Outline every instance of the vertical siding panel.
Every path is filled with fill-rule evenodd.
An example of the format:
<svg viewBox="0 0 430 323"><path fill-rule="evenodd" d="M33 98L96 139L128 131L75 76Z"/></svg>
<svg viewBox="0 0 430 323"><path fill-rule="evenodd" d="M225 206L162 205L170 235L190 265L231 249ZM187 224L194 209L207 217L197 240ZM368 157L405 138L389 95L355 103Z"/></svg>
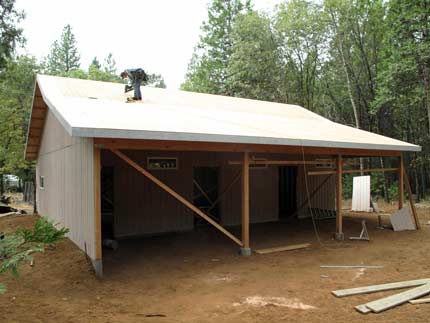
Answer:
<svg viewBox="0 0 430 323"><path fill-rule="evenodd" d="M93 139L79 138L69 136L53 114L48 110L36 169L38 176L45 176L45 189L37 188L37 196L40 214L44 215L70 229L69 238L83 250L87 247L87 253L93 260L95 256L94 204L92 199L93 185Z"/></svg>
<svg viewBox="0 0 430 323"><path fill-rule="evenodd" d="M326 210L335 210L335 176L332 176L324 185L311 199L310 204L312 208L316 208ZM297 184L297 205L299 206L307 200L306 184L305 180L307 180L309 195L313 192L315 188L319 186L328 176L324 175L307 176L305 179L305 170L303 166L298 167ZM306 204L302 210L299 210L299 216L309 216L308 204ZM307 166L306 171L322 170L312 166ZM307 160L313 160L316 158L322 158L320 157L308 157Z"/></svg>

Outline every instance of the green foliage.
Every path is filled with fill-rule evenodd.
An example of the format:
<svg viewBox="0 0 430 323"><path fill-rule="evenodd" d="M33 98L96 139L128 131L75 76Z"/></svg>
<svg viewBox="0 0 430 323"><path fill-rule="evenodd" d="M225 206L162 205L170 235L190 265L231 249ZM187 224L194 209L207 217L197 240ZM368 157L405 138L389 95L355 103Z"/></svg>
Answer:
<svg viewBox="0 0 430 323"><path fill-rule="evenodd" d="M29 119L34 86L35 74L40 68L33 57L19 56L14 60L8 61L4 70L0 75L0 174L15 174L24 180L31 180L34 175L34 164L24 160L24 150L27 130L27 126Z"/></svg>
<svg viewBox="0 0 430 323"><path fill-rule="evenodd" d="M40 217L36 222L34 226L33 230L24 229L20 229L16 230L16 235L20 236L20 237L24 238L25 243L32 242L47 244L51 244L56 242L65 236L69 231L69 229L62 227L64 228L57 229L53 221L51 221L46 218Z"/></svg>
<svg viewBox="0 0 430 323"><path fill-rule="evenodd" d="M181 86L182 90L219 94L230 94L225 85L225 81L227 77L227 67L232 51L233 44L232 33L233 24L240 13L251 10L250 0L245 2L238 0L213 0L209 6L208 11L208 20L203 23L202 28L203 33L195 50L188 68L185 82Z"/></svg>
<svg viewBox="0 0 430 323"><path fill-rule="evenodd" d="M66 25L63 29L61 36L59 40L55 40L51 47L51 51L49 55L48 55L44 64L46 72L52 75L68 76L71 71L79 69L80 65L80 56L78 51L75 37L73 33L70 25Z"/></svg>
<svg viewBox="0 0 430 323"><path fill-rule="evenodd" d="M16 9L15 4L16 0L2 0L0 3L0 71L4 68L8 61L12 56L14 52L16 45L24 42L24 39L22 35L22 28L17 27L17 24L25 17L24 12Z"/></svg>
<svg viewBox="0 0 430 323"><path fill-rule="evenodd" d="M344 199L348 199L352 198L353 184L353 179L354 175L350 174L344 174L342 177L342 196Z"/></svg>
<svg viewBox="0 0 430 323"><path fill-rule="evenodd" d="M33 261L32 253L37 252L43 252L44 250L43 245L33 245L25 247L19 246L18 248L20 249L16 249L14 253L4 258L0 264L0 274L10 272L15 278L19 278L19 269L20 265L24 262L29 262Z"/></svg>
<svg viewBox="0 0 430 323"><path fill-rule="evenodd" d="M122 79L117 75L115 59L114 61L112 54L109 54L107 58L104 61L103 66L99 63L96 57L93 60L93 61L89 67L87 77L88 79L93 80L112 82L117 82L121 83Z"/></svg>
<svg viewBox="0 0 430 323"><path fill-rule="evenodd" d="M313 111L315 110L315 95L317 91L317 87L318 67L322 64L323 49L325 44L327 28L324 19L324 13L320 5L312 2L300 0L293 0L280 5L275 18L275 26L280 39L280 50L284 64L285 74L285 85L288 90L288 102L299 104Z"/></svg>
<svg viewBox="0 0 430 323"><path fill-rule="evenodd" d="M0 241L0 259L3 259L8 258L15 254L17 249L25 243L25 238L21 236L13 235L9 236L6 236L2 239Z"/></svg>
<svg viewBox="0 0 430 323"><path fill-rule="evenodd" d="M227 67L227 73L226 86L232 95L241 97L280 102L285 101L284 94L285 89L284 84L283 69L279 69L280 61L277 39L272 30L270 19L266 16L254 11L249 12L238 16L232 32L232 36L233 44L230 58Z"/></svg>
<svg viewBox="0 0 430 323"><path fill-rule="evenodd" d="M63 227L57 229L52 221L44 218L39 218L35 224L33 230L21 229L17 229L16 232L10 235L5 235L4 238L0 240L0 274L8 272L12 274L15 278L19 278L19 267L25 262L32 262L33 258L30 254L37 252L44 252L44 245L51 245L56 243L62 239L69 230ZM5 292L6 288L4 284L0 284L0 294Z"/></svg>
<svg viewBox="0 0 430 323"><path fill-rule="evenodd" d="M163 77L159 74L148 74L148 80L146 85L147 85L151 87L162 88L166 88L166 85Z"/></svg>
<svg viewBox="0 0 430 323"><path fill-rule="evenodd" d="M208 7L208 20L203 23L201 38L193 53L182 89L186 90L298 104L337 122L417 144L423 146L423 154L405 154L405 163L412 178L412 188L421 198L429 191L430 183L430 60L430 1L374 0L326 0L322 1L292 0L281 3L269 15L254 11L249 4L238 1L213 0ZM396 188L390 175L383 177L375 174L374 194L386 195L389 188L394 195ZM346 194L350 194L352 182L348 176ZM386 167L397 167L397 161L389 160Z"/></svg>

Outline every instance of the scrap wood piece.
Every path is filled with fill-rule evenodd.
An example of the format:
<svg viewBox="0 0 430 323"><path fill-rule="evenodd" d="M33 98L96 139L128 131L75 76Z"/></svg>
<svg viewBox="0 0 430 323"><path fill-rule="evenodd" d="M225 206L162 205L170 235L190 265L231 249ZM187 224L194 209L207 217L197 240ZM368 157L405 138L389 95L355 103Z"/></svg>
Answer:
<svg viewBox="0 0 430 323"><path fill-rule="evenodd" d="M408 302L408 301L425 295L430 294L430 283L408 290L404 292L393 295L371 302L365 304L368 308L372 310L372 312L379 313L386 310L401 304Z"/></svg>
<svg viewBox="0 0 430 323"><path fill-rule="evenodd" d="M358 265L323 265L319 267L322 268L330 268L349 269L359 269L363 268L370 269L381 269L385 267L383 266L376 266Z"/></svg>
<svg viewBox="0 0 430 323"><path fill-rule="evenodd" d="M332 291L332 294L338 297L342 297L361 294L372 293L381 291L385 291L404 288L411 287L415 287L424 285L430 283L430 279L420 279L418 280L414 280L406 281L391 283L367 286L355 288L338 290Z"/></svg>
<svg viewBox="0 0 430 323"><path fill-rule="evenodd" d="M403 209L397 210L392 216L391 214L390 220L394 231L416 230L416 226L410 213L408 208L406 207L401 208Z"/></svg>
<svg viewBox="0 0 430 323"><path fill-rule="evenodd" d="M312 244L308 243L304 243L306 244L301 244L285 246L277 247L262 249L255 250L256 253L259 254L265 254L277 252L294 250L299 249L301 249L309 247Z"/></svg>
<svg viewBox="0 0 430 323"><path fill-rule="evenodd" d="M367 304L363 304L355 306L355 309L359 312L363 314L366 314L371 312L371 310L365 305Z"/></svg>
<svg viewBox="0 0 430 323"><path fill-rule="evenodd" d="M409 300L410 305L411 304L415 304L430 303L430 298L422 298L424 299L419 299Z"/></svg>

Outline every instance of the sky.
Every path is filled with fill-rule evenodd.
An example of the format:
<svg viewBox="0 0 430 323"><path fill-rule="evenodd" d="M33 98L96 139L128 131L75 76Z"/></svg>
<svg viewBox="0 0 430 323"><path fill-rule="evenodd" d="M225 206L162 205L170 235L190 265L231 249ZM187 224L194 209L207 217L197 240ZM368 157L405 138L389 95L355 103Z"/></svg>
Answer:
<svg viewBox="0 0 430 323"><path fill-rule="evenodd" d="M124 0L120 1L84 0L16 0L17 8L25 10L26 18L19 24L23 28L26 41L25 50L18 51L33 55L39 59L46 56L49 52L53 42L60 37L63 28L66 24L70 24L77 40L77 44L81 57L81 68L86 70L95 56L101 63L111 52L117 64L118 73L127 68L142 67L146 72L161 74L164 78L168 88L178 88L183 81L193 50L199 39L201 23L207 19L208 0ZM254 0L254 9L269 11L281 0Z"/></svg>

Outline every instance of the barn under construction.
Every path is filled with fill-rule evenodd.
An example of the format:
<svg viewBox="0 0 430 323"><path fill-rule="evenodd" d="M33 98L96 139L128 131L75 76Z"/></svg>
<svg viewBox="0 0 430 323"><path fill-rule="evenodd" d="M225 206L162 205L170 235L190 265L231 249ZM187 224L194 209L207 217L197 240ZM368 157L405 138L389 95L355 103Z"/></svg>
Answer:
<svg viewBox="0 0 430 323"><path fill-rule="evenodd" d="M37 75L25 154L27 159L37 161L37 203L39 212L70 228L69 238L90 257L98 274L102 273L102 237L116 238L191 230L203 223L208 223L241 248L242 254L249 255L252 245L249 229L250 223L269 222L295 216L306 216L311 208L317 209L321 215L336 215L336 237L343 240L341 203L342 189L342 173L357 171L347 158L367 156L391 156L399 159L398 167L384 170L399 172L399 189L403 190L403 152L421 150L418 146L332 122L299 106L164 89L142 88L143 102L126 104L122 84ZM241 226L241 238L231 234L229 226Z"/></svg>

